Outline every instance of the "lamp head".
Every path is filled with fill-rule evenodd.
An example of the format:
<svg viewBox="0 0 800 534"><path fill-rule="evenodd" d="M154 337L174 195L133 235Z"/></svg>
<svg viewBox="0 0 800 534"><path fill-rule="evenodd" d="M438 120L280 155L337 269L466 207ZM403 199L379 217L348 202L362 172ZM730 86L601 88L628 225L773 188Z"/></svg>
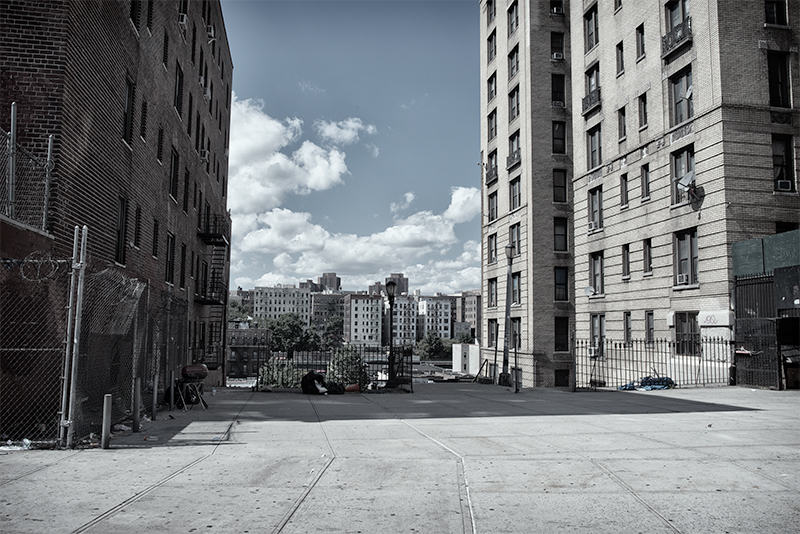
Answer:
<svg viewBox="0 0 800 534"><path fill-rule="evenodd" d="M514 245L510 244L507 244L505 248L505 253L508 260L512 259L514 255L515 249Z"/></svg>
<svg viewBox="0 0 800 534"><path fill-rule="evenodd" d="M392 279L385 284L386 286L386 291L388 296L393 299L395 297L397 284Z"/></svg>

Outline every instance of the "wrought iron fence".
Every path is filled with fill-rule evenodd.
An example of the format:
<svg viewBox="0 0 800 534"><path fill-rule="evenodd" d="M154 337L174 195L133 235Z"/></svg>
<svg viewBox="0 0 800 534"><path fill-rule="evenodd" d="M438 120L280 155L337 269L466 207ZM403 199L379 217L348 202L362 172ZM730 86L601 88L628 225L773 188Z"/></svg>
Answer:
<svg viewBox="0 0 800 534"><path fill-rule="evenodd" d="M390 355L388 347L372 347L349 345L329 351L296 352L289 354L282 352L269 352L256 364L257 372L257 388L270 387L295 388L300 387L302 377L311 371L326 375L326 380L342 383L346 385L359 384L362 391L377 391L394 386L413 388L412 381L412 352L407 349L395 347Z"/></svg>
<svg viewBox="0 0 800 534"><path fill-rule="evenodd" d="M686 343L664 340L645 341L637 339L627 344L607 339L600 343L583 340L576 341L574 358L576 387L582 388L634 386L647 377L658 378L669 377L677 387L729 385L734 346L733 341L720 338L702 338L692 343L691 350L687 350Z"/></svg>

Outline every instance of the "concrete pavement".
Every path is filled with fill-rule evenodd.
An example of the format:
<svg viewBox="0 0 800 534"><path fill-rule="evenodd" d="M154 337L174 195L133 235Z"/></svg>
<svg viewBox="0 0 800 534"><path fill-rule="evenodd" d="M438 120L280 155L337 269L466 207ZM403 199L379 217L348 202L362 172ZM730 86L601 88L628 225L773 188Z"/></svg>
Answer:
<svg viewBox="0 0 800 534"><path fill-rule="evenodd" d="M800 528L800 391L779 392L730 387L642 392L603 391L575 393L551 389L523 390L520 394L494 385L459 384L416 384L414 394L348 394L341 396L309 396L294 392L253 393L249 390L217 388L217 396L207 395L209 410L163 412L140 433L114 437L110 450L42 451L0 451L0 531L4 533L214 532L481 533L582 532L797 532Z"/></svg>

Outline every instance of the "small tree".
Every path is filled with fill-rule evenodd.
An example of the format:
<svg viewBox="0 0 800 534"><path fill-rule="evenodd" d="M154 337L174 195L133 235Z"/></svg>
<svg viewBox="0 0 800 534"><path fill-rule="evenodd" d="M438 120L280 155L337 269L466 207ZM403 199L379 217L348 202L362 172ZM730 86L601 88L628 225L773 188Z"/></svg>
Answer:
<svg viewBox="0 0 800 534"><path fill-rule="evenodd" d="M346 385L350 385L358 383L363 390L371 382L367 372L367 368L358 349L352 346L344 346L337 349L331 358L326 375L326 380L331 381L340 382Z"/></svg>
<svg viewBox="0 0 800 534"><path fill-rule="evenodd" d="M418 343L417 347L421 360L434 360L441 359L446 350L445 346L442 340L435 331L431 331Z"/></svg>
<svg viewBox="0 0 800 534"><path fill-rule="evenodd" d="M322 345L323 349L328 350L333 350L342 346L343 340L343 318L339 315L332 315L327 319L325 330L323 334Z"/></svg>
<svg viewBox="0 0 800 534"><path fill-rule="evenodd" d="M456 338L456 343L463 344L470 344L474 343L474 338L471 334L464 332L463 332Z"/></svg>
<svg viewBox="0 0 800 534"><path fill-rule="evenodd" d="M292 313L282 315L275 319L267 319L267 326L271 334L271 346L273 352L286 352L289 357L292 357L295 351L304 351L317 350L319 347L319 340L314 333L306 329L304 324L299 315Z"/></svg>

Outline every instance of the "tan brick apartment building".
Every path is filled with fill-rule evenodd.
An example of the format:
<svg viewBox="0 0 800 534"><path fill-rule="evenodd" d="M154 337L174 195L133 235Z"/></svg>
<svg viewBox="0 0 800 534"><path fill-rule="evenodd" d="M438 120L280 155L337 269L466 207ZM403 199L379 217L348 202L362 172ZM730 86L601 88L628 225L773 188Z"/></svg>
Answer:
<svg viewBox="0 0 800 534"><path fill-rule="evenodd" d="M800 204L795 176L798 126L798 29L800 25L800 3L793 1L617 1L571 2L572 84L575 232L574 240L576 329L578 339L666 339L678 341L706 336L729 336L733 325L731 245L735 242L799 228Z"/></svg>
<svg viewBox="0 0 800 534"><path fill-rule="evenodd" d="M569 333L574 327L572 228L572 163L570 75L571 46L568 9L564 1L508 0L482 0L480 4L481 70L482 230L482 322L480 335L483 359L494 361L496 350L502 353L507 282L506 245L513 244L510 346L528 355L535 354L537 359L536 385L567 385L570 362ZM524 374L533 374L529 355L527 364L522 364Z"/></svg>

